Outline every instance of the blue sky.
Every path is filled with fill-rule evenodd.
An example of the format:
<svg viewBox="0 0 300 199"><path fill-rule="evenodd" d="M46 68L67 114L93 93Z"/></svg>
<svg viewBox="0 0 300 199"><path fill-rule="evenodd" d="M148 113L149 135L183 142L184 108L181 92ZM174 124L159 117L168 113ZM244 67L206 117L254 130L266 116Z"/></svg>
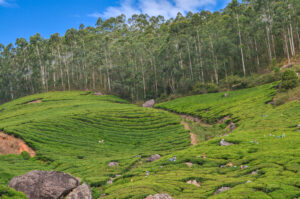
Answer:
<svg viewBox="0 0 300 199"><path fill-rule="evenodd" d="M150 15L162 15L168 18L176 16L177 12L185 13L189 11L195 12L203 9L214 10L218 10L225 7L229 0L0 0L0 43L7 45L9 43L14 43L16 39L22 37L27 39L38 32L45 38L49 38L50 35L54 33L58 33L62 35L70 28L78 28L81 23L87 26L94 26L98 17L107 18L117 16L123 13L127 16L131 16L133 14L146 13Z"/></svg>

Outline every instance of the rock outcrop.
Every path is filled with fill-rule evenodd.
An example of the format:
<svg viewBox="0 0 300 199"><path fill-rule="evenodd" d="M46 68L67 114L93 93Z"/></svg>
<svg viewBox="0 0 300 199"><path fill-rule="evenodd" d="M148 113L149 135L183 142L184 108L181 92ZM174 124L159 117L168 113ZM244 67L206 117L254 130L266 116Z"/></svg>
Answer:
<svg viewBox="0 0 300 199"><path fill-rule="evenodd" d="M91 189L87 183L85 183L81 185L74 189L66 198L67 199L92 199L92 193Z"/></svg>
<svg viewBox="0 0 300 199"><path fill-rule="evenodd" d="M143 107L153 108L155 104L155 100L153 99L146 101L143 105Z"/></svg>
<svg viewBox="0 0 300 199"><path fill-rule="evenodd" d="M200 183L195 180L190 180L186 182L188 183L186 184L191 184L196 186L199 187L201 186Z"/></svg>
<svg viewBox="0 0 300 199"><path fill-rule="evenodd" d="M157 160L161 158L162 157L158 154L154 154L156 155L151 155L147 160L148 162L152 162Z"/></svg>
<svg viewBox="0 0 300 199"><path fill-rule="evenodd" d="M236 129L236 127L235 123L231 122L229 125L230 129L230 133L231 132Z"/></svg>
<svg viewBox="0 0 300 199"><path fill-rule="evenodd" d="M107 165L110 167L114 167L119 165L119 163L117 162L111 162Z"/></svg>
<svg viewBox="0 0 300 199"><path fill-rule="evenodd" d="M231 187L222 187L220 188L213 194L216 195L222 192L227 191L231 189Z"/></svg>
<svg viewBox="0 0 300 199"><path fill-rule="evenodd" d="M15 177L9 182L9 186L20 192L24 192L29 199L59 199L64 197L74 189L79 186L79 181L74 177L68 174L60 172L54 171L41 171L35 170L28 173L22 176Z"/></svg>
<svg viewBox="0 0 300 199"><path fill-rule="evenodd" d="M155 194L157 195L152 196L154 195L150 195L144 199L173 199L170 195L166 194Z"/></svg>
<svg viewBox="0 0 300 199"><path fill-rule="evenodd" d="M101 92L94 92L95 97L96 96L100 96L105 95Z"/></svg>
<svg viewBox="0 0 300 199"><path fill-rule="evenodd" d="M221 146L228 146L233 144L229 142L228 142L223 139L219 142L220 147Z"/></svg>
<svg viewBox="0 0 300 199"><path fill-rule="evenodd" d="M28 152L32 158L33 157L35 156L35 151L32 149L22 140L13 136L7 134L3 132L0 132L0 155L16 154L20 154L24 151Z"/></svg>

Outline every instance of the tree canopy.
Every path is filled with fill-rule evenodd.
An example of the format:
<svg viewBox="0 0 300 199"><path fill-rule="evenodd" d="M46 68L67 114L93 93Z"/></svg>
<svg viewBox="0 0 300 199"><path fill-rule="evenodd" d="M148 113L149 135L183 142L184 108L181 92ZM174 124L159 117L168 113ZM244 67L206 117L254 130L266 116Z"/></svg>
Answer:
<svg viewBox="0 0 300 199"><path fill-rule="evenodd" d="M11 44L5 46L0 44L0 95L1 103L24 95L55 90L100 90L133 100L143 100L173 93L187 93L196 82L219 84L220 80L225 79L231 75L247 76L265 71L268 66L275 61L284 58L291 60L300 49L299 25L300 21L300 0L244 0L241 4L237 0L233 0L225 9L216 12L204 11L193 13L189 12L185 17L179 12L176 18L167 20L162 16L150 16L146 14L134 15L128 19L123 15L105 20L99 18L94 27L86 27L81 24L78 30L73 28L66 31L65 35L54 34L48 39L42 38L38 33L31 37L29 41L22 38L16 40L15 45Z"/></svg>

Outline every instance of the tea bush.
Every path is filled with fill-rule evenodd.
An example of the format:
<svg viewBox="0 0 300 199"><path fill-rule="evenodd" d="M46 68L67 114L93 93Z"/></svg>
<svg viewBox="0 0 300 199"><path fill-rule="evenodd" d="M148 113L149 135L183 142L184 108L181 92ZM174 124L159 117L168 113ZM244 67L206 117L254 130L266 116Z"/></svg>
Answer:
<svg viewBox="0 0 300 199"><path fill-rule="evenodd" d="M298 83L298 77L295 71L291 70L286 70L282 75L282 81L281 88L286 89L291 89L296 87Z"/></svg>

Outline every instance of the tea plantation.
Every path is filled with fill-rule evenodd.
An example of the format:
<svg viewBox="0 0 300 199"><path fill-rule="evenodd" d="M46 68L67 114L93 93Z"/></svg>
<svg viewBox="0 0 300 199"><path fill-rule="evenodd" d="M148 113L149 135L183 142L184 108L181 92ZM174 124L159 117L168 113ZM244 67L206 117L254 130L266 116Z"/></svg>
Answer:
<svg viewBox="0 0 300 199"><path fill-rule="evenodd" d="M294 101L275 108L269 103L275 93L274 83L254 88L230 92L226 98L223 93L200 95L181 98L156 105L157 108L163 108L177 113L194 115L199 117L203 120L212 124L211 128L219 128L220 134L226 131L226 126L216 122L227 115L231 117L223 123L234 122L237 128L227 136L223 134L205 142L201 142L197 145L171 154L151 164L143 164L139 167L127 173L128 177L116 180L113 186L108 186L105 190L108 196L104 198L143 198L148 194L167 193L177 199L198 198L251 198L255 199L264 198L300 198L300 132L297 132L297 126L300 122L300 101ZM228 146L219 146L221 138L233 144ZM231 189L218 194L214 194L220 187L227 187ZM188 184L189 180L195 181L201 185ZM176 161L170 161L172 157L176 157ZM145 175L148 170L150 175Z"/></svg>
<svg viewBox="0 0 300 199"><path fill-rule="evenodd" d="M0 106L0 128L7 133L20 137L36 151L36 157L29 159L21 155L0 156L0 193L6 191L2 198L24 198L21 193L14 192L5 186L12 177L35 169L64 171L82 179L92 185L95 198L128 198L143 199L151 194L166 193L175 199L204 198L251 198L255 199L274 198L300 198L300 132L297 126L300 122L300 101L292 101L276 107L271 102L276 92L275 84L268 84L260 87L221 93L198 95L180 98L156 105L156 109L142 108L113 96L96 96L87 92L55 92L26 97ZM179 114L190 115L201 119L202 123L188 121L193 132L197 134L200 142L197 146L190 146L190 136L181 123ZM160 154L162 158L153 162L147 162L146 158L153 154ZM107 166L110 161L118 162L120 166L112 167ZM220 146L219 142L223 139L231 144L227 146ZM112 185L105 183L117 174L122 175L113 179ZM227 191L216 194L221 187L226 187ZM31 104L27 103L39 99L41 103ZM203 135L210 136L208 141ZM98 140L105 140L102 145ZM233 124L235 129L230 129Z"/></svg>
<svg viewBox="0 0 300 199"><path fill-rule="evenodd" d="M140 159L158 153L162 155L166 155L178 150L186 148L190 145L189 136L180 123L180 117L164 111L138 107L116 97L112 96L95 96L91 93L85 92L54 92L26 97L0 106L0 129L5 132L21 138L36 151L36 157L29 159L19 155L0 156L0 185L6 185L11 178L35 169L46 170L56 170L66 172L82 179L94 187L98 187L104 184L113 176L117 174L123 175ZM112 167L107 165L112 161L118 162L120 166ZM28 103L39 99L42 103ZM105 143L99 143L102 139Z"/></svg>

